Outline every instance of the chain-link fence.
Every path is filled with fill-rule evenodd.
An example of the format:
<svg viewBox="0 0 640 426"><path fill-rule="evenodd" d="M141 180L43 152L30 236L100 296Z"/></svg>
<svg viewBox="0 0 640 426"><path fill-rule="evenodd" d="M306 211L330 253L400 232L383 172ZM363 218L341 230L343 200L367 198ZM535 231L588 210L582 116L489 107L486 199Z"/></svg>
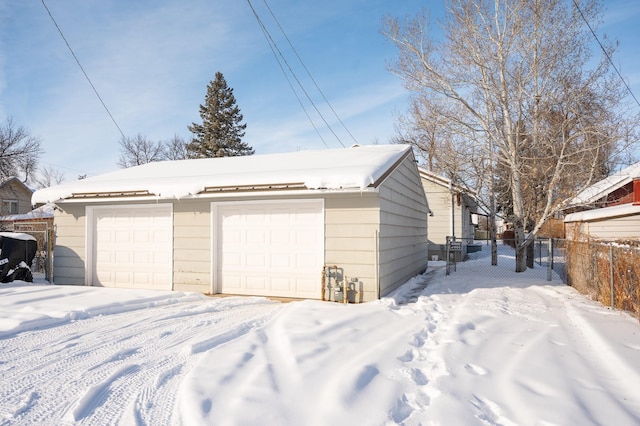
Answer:
<svg viewBox="0 0 640 426"><path fill-rule="evenodd" d="M482 270L496 277L503 277L510 276L515 270L515 259L516 253L514 240L506 239L497 240L495 256L492 256L492 246L490 241L465 238L447 237L446 248L446 262L447 274L457 269L458 263L472 260L491 265L493 259L502 267ZM536 275L542 280L551 281L556 274L562 281L566 283L566 273L564 253L557 239L535 239L526 252L528 269L536 271Z"/></svg>
<svg viewBox="0 0 640 426"><path fill-rule="evenodd" d="M562 239L536 238L527 250L528 275L543 281L559 280L564 283L572 286L582 293L610 307L631 312L640 318L640 242L580 242ZM489 241L447 237L446 275L456 272L461 262L468 263L476 274L490 274L495 278L505 278L514 277L515 263L515 240L497 240L496 255L497 264L503 266L496 268L477 267L473 265L492 265L492 247Z"/></svg>
<svg viewBox="0 0 640 426"><path fill-rule="evenodd" d="M640 320L640 241L596 242L592 241L586 242L566 240L565 245L567 264L567 283L582 293L612 308L628 311L636 315Z"/></svg>

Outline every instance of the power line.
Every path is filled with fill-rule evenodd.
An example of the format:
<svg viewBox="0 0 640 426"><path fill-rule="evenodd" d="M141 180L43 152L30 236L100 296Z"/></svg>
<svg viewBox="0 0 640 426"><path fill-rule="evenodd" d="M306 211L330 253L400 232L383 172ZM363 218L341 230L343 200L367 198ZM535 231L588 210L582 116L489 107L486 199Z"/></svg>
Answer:
<svg viewBox="0 0 640 426"><path fill-rule="evenodd" d="M46 4L44 0L40 0L58 31L79 67L92 88L105 110L111 119L121 135L123 139L127 139L124 134L120 127L111 113L86 72L78 59L52 14Z"/></svg>
<svg viewBox="0 0 640 426"><path fill-rule="evenodd" d="M325 102L331 110L336 118L344 129L349 135L356 144L358 143L356 139L343 122L334 109L331 104L322 91L308 69L287 35L270 7L267 2L267 0L263 0L264 3L286 40L309 77L320 94Z"/></svg>
<svg viewBox="0 0 640 426"><path fill-rule="evenodd" d="M314 129L326 148L330 148L329 147L311 118L308 112L293 85L280 60L278 56L275 51L267 31L263 24L261 20L256 16L262 31L273 54L278 64L295 96L308 119ZM254 9L254 15L256 14Z"/></svg>
<svg viewBox="0 0 640 426"><path fill-rule="evenodd" d="M304 94L322 120L337 140L343 147L345 146L338 135L335 132L311 98L306 90L291 67L264 24L253 6L250 0L246 0L260 26L271 48L274 55L280 65L280 61L275 52L277 51L280 57ZM286 72L281 65L281 68L286 78ZM307 116L315 128L311 119L307 113Z"/></svg>
<svg viewBox="0 0 640 426"><path fill-rule="evenodd" d="M278 49L272 43L273 41L270 37L264 25L249 1L249 6L250 6L255 16L271 50L278 64L295 96L308 119L314 129L326 148L330 148L329 147L311 118L308 112L293 85L280 60L274 49Z"/></svg>
<svg viewBox="0 0 640 426"><path fill-rule="evenodd" d="M603 45L588 21L587 20L579 6L576 0L572 0L574 5L580 14L583 20L586 24L590 31L602 50L611 66L612 66L622 82L631 96L635 101L638 106L640 106L640 103L616 66L612 60L610 55Z"/></svg>

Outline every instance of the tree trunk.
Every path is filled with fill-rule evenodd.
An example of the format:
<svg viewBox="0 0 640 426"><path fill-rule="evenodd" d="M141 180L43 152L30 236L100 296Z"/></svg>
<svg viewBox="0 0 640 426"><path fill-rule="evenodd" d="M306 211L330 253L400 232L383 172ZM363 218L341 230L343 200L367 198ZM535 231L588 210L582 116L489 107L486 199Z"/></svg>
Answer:
<svg viewBox="0 0 640 426"><path fill-rule="evenodd" d="M523 272L527 270L526 259L526 247L524 233L524 227L522 221L519 220L514 223L514 228L516 251L516 263L515 272Z"/></svg>
<svg viewBox="0 0 640 426"><path fill-rule="evenodd" d="M495 221L495 215L492 210L492 212L489 217L489 227L491 243L491 265L495 267L498 263L497 248L497 239Z"/></svg>
<svg viewBox="0 0 640 426"><path fill-rule="evenodd" d="M535 256L535 245L534 240L529 239L526 245L526 255L527 259L526 260L527 267L531 269L534 268Z"/></svg>

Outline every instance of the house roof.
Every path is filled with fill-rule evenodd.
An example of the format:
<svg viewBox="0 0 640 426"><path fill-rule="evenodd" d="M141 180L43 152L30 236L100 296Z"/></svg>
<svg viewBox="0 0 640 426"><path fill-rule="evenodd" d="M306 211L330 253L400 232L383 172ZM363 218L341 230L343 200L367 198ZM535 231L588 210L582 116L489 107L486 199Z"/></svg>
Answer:
<svg viewBox="0 0 640 426"><path fill-rule="evenodd" d="M260 155L154 162L59 185L38 190L32 195L32 204L40 204L74 198L95 198L111 196L154 196L160 199L177 199L204 193L232 192L242 190L305 189L346 189L363 190L376 187L391 169L412 152L410 145L385 145L355 146L347 148Z"/></svg>
<svg viewBox="0 0 640 426"><path fill-rule="evenodd" d="M569 206L590 204L595 202L616 190L624 186L635 179L640 177L640 162L639 162L624 169L586 188L569 202Z"/></svg>
<svg viewBox="0 0 640 426"><path fill-rule="evenodd" d="M16 177L15 176L11 176L4 179L0 181L0 188L1 188L13 182L16 183L26 191L31 192L33 192L26 184Z"/></svg>
<svg viewBox="0 0 640 426"><path fill-rule="evenodd" d="M419 167L419 172L421 177L434 183L444 187L448 188L452 187L455 192L463 193L467 194L471 196L476 196L475 192L469 190L460 185L453 183L453 185L451 179L443 177L425 169Z"/></svg>
<svg viewBox="0 0 640 426"><path fill-rule="evenodd" d="M463 199L468 207L473 210L473 213L484 215L487 215L478 204L477 199L477 193L452 182L452 180L438 175L432 172L422 168L418 168L419 172L421 178L441 186L447 189L452 188L456 193L461 194Z"/></svg>

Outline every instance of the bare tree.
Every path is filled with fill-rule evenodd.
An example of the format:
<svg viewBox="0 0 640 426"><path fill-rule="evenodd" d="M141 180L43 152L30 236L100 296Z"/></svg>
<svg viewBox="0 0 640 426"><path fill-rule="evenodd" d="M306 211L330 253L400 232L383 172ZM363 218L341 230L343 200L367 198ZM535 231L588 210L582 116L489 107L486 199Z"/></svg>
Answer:
<svg viewBox="0 0 640 426"><path fill-rule="evenodd" d="M139 134L136 137L132 138L127 137L120 140L120 150L121 152L119 160L117 164L124 168L140 165L164 159L164 151L162 143L158 142L154 142Z"/></svg>
<svg viewBox="0 0 640 426"><path fill-rule="evenodd" d="M0 125L0 178L4 178L16 176L27 182L31 179L42 151L39 138L31 134L25 127L16 125L11 118L7 118L4 123Z"/></svg>
<svg viewBox="0 0 640 426"><path fill-rule="evenodd" d="M51 167L46 166L40 170L37 176L34 180L34 182L38 188L45 188L62 183L65 177L64 173L58 170Z"/></svg>
<svg viewBox="0 0 640 426"><path fill-rule="evenodd" d="M600 12L598 0L570 1L559 0L449 0L445 20L441 25L444 36L439 42L432 34L428 13L402 22L390 17L384 23L383 32L398 48L400 59L389 67L402 78L407 88L413 92L411 118L413 140L420 141L423 137L430 142L428 153L437 171L444 171L459 184L465 184L488 197L487 206L493 206L499 190L508 191L508 201L516 238L516 272L526 270L525 250L541 227L557 210L563 200L601 177L606 165L617 154L623 134L637 128L638 117L628 118L622 102L624 95L620 81L611 77L607 55L599 61L592 61L590 33L584 22L597 22ZM496 170L501 170L504 186L495 185ZM614 52L612 45L604 44L608 56ZM530 233L525 238L525 226Z"/></svg>
<svg viewBox="0 0 640 426"><path fill-rule="evenodd" d="M164 142L163 147L163 159L168 160L179 160L186 159L187 155L186 142L179 135L174 135L174 137Z"/></svg>

